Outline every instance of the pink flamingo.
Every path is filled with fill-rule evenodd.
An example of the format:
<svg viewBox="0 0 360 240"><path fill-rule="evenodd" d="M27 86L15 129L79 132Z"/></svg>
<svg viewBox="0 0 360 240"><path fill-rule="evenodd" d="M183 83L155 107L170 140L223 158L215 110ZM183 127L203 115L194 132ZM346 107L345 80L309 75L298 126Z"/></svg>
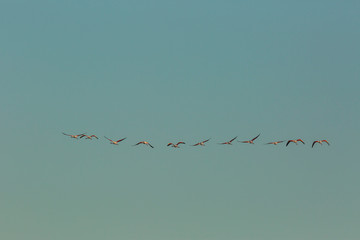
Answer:
<svg viewBox="0 0 360 240"><path fill-rule="evenodd" d="M246 141L240 141L238 142L247 143L254 144L254 140L256 140L260 135L259 133L257 136L250 140Z"/></svg>
<svg viewBox="0 0 360 240"><path fill-rule="evenodd" d="M286 146L290 145L288 144L292 142L296 144L296 146L298 141L299 141L303 143L304 144L305 144L303 140L302 139L299 139L295 140L289 140L286 144Z"/></svg>
<svg viewBox="0 0 360 240"><path fill-rule="evenodd" d="M196 146L200 145L201 146L205 146L205 143L209 141L210 139L211 138L208 139L203 141L195 144L191 146Z"/></svg>
<svg viewBox="0 0 360 240"><path fill-rule="evenodd" d="M111 142L110 143L110 144L119 145L117 144L124 140L126 139L126 137L116 141L110 139L105 136L104 137Z"/></svg>
<svg viewBox="0 0 360 240"><path fill-rule="evenodd" d="M285 141L276 141L274 142L270 142L265 144L271 144L276 145Z"/></svg>
<svg viewBox="0 0 360 240"><path fill-rule="evenodd" d="M69 136L72 138L78 139L79 136L80 138L86 133L80 134L75 135L67 134L63 132L64 135Z"/></svg>
<svg viewBox="0 0 360 240"><path fill-rule="evenodd" d="M93 135L89 136L84 134L84 135L81 136L80 139L84 137L86 137L86 139L88 139L92 140L93 137L97 139L99 138L95 135Z"/></svg>
<svg viewBox="0 0 360 240"><path fill-rule="evenodd" d="M151 148L155 148L148 142L146 141L143 141L139 142L136 144L132 146L136 146L140 144L144 144L150 146Z"/></svg>
<svg viewBox="0 0 360 240"><path fill-rule="evenodd" d="M167 146L171 146L175 148L180 148L179 145L180 144L185 144L185 142L179 142L175 144L171 143L168 143Z"/></svg>
<svg viewBox="0 0 360 240"><path fill-rule="evenodd" d="M237 137L238 136L235 137L229 141L221 143L218 144L228 145L232 145L232 143Z"/></svg>
<svg viewBox="0 0 360 240"><path fill-rule="evenodd" d="M316 142L315 140L312 144L312 149L316 143L318 143L322 145L322 142L326 142L329 146L331 144L326 140L317 140Z"/></svg>

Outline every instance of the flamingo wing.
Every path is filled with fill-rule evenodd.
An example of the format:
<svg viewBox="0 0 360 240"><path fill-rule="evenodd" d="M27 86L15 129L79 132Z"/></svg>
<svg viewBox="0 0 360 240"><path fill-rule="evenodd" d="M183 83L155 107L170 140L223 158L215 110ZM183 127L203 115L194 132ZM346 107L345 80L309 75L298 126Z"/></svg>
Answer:
<svg viewBox="0 0 360 240"><path fill-rule="evenodd" d="M116 142L118 143L126 139L126 137L121 139L117 141Z"/></svg>
<svg viewBox="0 0 360 240"><path fill-rule="evenodd" d="M231 143L233 141L237 138L237 136L235 137L229 141Z"/></svg>
<svg viewBox="0 0 360 240"><path fill-rule="evenodd" d="M105 136L103 137L112 142L114 141L110 139Z"/></svg>
<svg viewBox="0 0 360 240"><path fill-rule="evenodd" d="M301 139L297 139L297 141L299 141L303 143L304 144L306 143Z"/></svg>
<svg viewBox="0 0 360 240"><path fill-rule="evenodd" d="M253 141L259 137L260 135L259 133L256 137L251 140L252 141Z"/></svg>

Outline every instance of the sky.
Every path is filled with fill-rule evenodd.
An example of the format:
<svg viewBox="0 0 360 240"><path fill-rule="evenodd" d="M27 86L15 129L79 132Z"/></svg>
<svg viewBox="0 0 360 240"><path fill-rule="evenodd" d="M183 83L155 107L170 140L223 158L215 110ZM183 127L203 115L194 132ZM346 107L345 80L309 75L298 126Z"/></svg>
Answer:
<svg viewBox="0 0 360 240"><path fill-rule="evenodd" d="M360 3L356 1L206 1L202 0L188 1L155 0L151 1L44 1L0 0L0 130L2 134L0 141L0 238L9 240L86 239L208 240L219 239L281 240L360 239L360 207L358 143L360 112L359 82L360 64ZM302 138L306 144L292 145L263 145L271 141ZM248 140L261 133L254 145L235 142L231 146L217 144L238 136L237 140ZM72 134L96 134L100 140L74 140L61 133ZM310 147L313 140L327 139L331 145ZM167 142L186 141L179 149L166 147ZM128 137L117 146L109 144L104 135L114 140ZM144 145L133 147L134 143L147 140L153 145L154 149ZM204 148L190 145L211 138Z"/></svg>

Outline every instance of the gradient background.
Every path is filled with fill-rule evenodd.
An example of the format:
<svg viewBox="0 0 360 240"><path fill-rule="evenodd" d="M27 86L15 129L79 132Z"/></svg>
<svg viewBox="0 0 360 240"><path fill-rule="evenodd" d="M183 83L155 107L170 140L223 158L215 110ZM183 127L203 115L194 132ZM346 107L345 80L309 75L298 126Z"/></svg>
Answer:
<svg viewBox="0 0 360 240"><path fill-rule="evenodd" d="M1 136L0 141L0 239L46 240L136 239L158 240L179 239L288 239L360 239L359 144L358 140L360 113L359 83L360 63L360 1L354 1L69 1L19 1L1 0L0 5L0 123ZM307 145L276 146L262 145L268 141L298 138L303 138ZM240 141L249 139L261 133L255 145L236 143L231 147L216 144L238 136ZM99 140L76 140L63 136L61 132L76 134L84 132L101 136ZM168 148L165 144L180 140L189 143L180 149ZM311 141L326 138L332 145L311 147ZM128 138L118 146L110 145L103 135L113 139ZM145 146L131 147L135 142L148 139L155 148ZM188 145L212 137L204 148Z"/></svg>

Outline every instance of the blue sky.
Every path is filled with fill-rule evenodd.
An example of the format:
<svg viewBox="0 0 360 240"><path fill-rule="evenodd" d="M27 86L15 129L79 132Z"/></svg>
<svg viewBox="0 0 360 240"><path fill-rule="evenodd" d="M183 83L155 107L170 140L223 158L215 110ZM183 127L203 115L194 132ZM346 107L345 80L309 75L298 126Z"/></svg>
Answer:
<svg viewBox="0 0 360 240"><path fill-rule="evenodd" d="M2 194L0 202L0 238L7 239L284 239L359 239L360 207L357 143L360 116L359 81L360 4L356 1L135 1L0 1L0 44L1 83L0 94L1 137L0 186ZM290 139L301 137L307 144L295 146L264 146L269 141ZM65 137L62 132L95 134L101 137L98 141L75 140ZM238 140L247 140L261 133L255 145L236 143L231 147L216 144L238 136ZM332 146L310 147L312 140L327 138ZM179 149L167 148L166 143L182 140L188 144ZM115 139L128 138L118 146L110 145L103 136ZM130 146L141 140L148 140L155 148ZM206 147L196 148L189 145L211 137Z"/></svg>

